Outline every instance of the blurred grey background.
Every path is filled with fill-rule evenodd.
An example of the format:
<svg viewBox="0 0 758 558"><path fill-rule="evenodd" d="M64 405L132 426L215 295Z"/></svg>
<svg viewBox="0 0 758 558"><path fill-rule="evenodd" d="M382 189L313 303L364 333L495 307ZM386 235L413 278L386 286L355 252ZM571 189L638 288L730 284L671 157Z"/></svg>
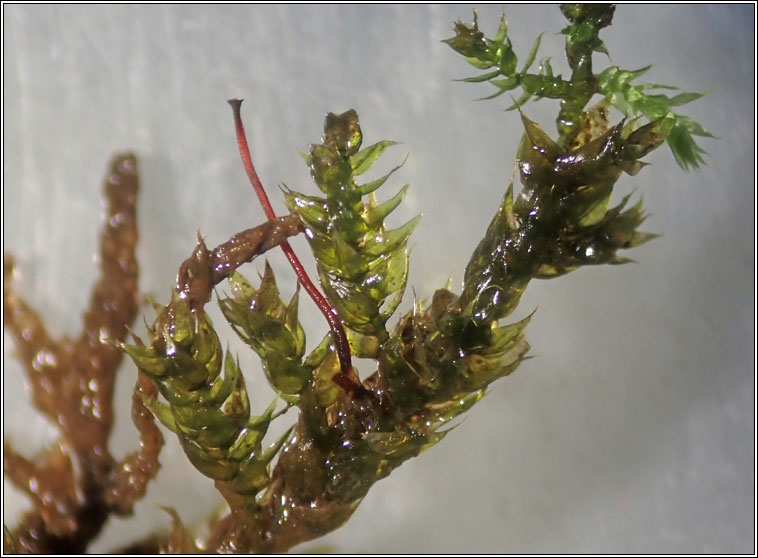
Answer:
<svg viewBox="0 0 758 558"><path fill-rule="evenodd" d="M639 264L583 269L555 281L533 282L513 319L538 309L527 332L535 358L498 383L444 441L377 484L345 527L297 550L320 548L338 552L755 553L755 399L754 326L755 204L754 5L620 5L612 27L602 32L613 63L630 70L655 63L643 80L711 94L683 109L721 139L704 141L709 164L698 173L680 171L666 147L647 157L652 166L619 183L617 198L635 188L652 215L643 228L664 236L629 253ZM422 211L425 217L414 236L410 284L419 297L428 297L450 277L458 288L466 260L486 227L510 177L521 126L506 97L476 103L492 89L451 81L478 73L439 40L451 36L454 19L471 20L471 6L3 5L3 250L16 254L23 279L17 288L40 310L54 333L76 332L96 271L96 237L102 215L101 181L111 153L132 148L139 154L142 185L140 205L142 290L165 302L179 263L190 253L198 226L211 246L264 219L240 165L227 98L246 98L243 112L257 167L280 212L285 210L276 192L279 181L304 192L315 192L298 152L320 138L324 113L355 108L360 114L366 143L392 138L403 143L380 159L373 177L410 157L381 195L387 197L407 181L413 188L391 222L398 224ZM102 552L170 522L158 505L174 506L190 525L220 502L211 482L193 471L172 438L162 455L163 471L132 519L112 521L93 550ZM55 439L55 431L31 409L9 335L4 333L3 434L30 455ZM566 73L560 30L566 23L556 6L506 6L511 38L522 60L537 34L546 30L539 57L551 56L556 71ZM125 365L120 374L114 453L122 456L137 445L128 410L135 369ZM242 356L255 410L271 401L257 363L218 317L219 331ZM313 306L304 299L300 312L312 346L327 329ZM4 482L4 522L10 526L29 502ZM555 101L526 105L525 113L554 133ZM270 255L285 297L295 285L279 253ZM480 6L480 26L492 36L503 7ZM598 54L597 69L610 62ZM295 246L308 261L303 242Z"/></svg>

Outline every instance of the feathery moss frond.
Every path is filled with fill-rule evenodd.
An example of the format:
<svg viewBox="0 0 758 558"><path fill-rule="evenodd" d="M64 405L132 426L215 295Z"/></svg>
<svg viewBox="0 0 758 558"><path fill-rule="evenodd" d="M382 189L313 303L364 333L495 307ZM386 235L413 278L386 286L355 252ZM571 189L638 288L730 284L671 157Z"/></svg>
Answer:
<svg viewBox="0 0 758 558"><path fill-rule="evenodd" d="M470 82L488 82L498 89L495 93L483 98L490 99L520 87L523 93L509 110L524 106L531 99L549 98L561 100L561 110L557 120L559 135L558 143L567 148L577 149L584 144L577 137L582 128L580 124L588 103L595 94L602 95L608 104L616 108L627 118L643 116L651 123L665 118L673 120L673 125L668 131L665 137L678 165L686 170L699 167L703 162L704 150L697 143L694 136L713 137L705 128L685 116L675 113L673 109L701 98L706 93L680 92L679 88L660 84L631 84L649 70L651 65L635 70L624 70L616 66L610 66L598 74L593 74L592 55L596 52L607 54L606 47L599 37L600 30L611 24L615 6L603 4L564 4L560 8L570 24L560 32L566 36L566 54L572 73L569 79L554 75L548 58L542 61L536 74L527 72L536 58L541 36L536 39L521 70L516 70L517 58L507 34L507 22L503 14L494 39L489 39L479 30L476 10L472 25L457 21L454 27L455 36L443 41L463 56L472 65L488 72L461 81ZM672 90L676 92L672 97L655 90Z"/></svg>

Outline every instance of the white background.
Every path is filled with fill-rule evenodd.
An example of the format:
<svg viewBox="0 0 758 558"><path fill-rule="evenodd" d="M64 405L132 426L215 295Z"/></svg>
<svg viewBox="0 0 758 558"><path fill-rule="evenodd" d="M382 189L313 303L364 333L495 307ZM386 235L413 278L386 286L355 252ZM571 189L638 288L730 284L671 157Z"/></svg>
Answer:
<svg viewBox="0 0 758 558"><path fill-rule="evenodd" d="M315 544L339 552L492 552L629 553L754 552L755 507L754 244L754 5L619 5L613 26L602 33L614 64L630 69L656 63L644 80L711 94L683 109L721 139L704 141L709 165L697 173L682 173L665 147L647 158L654 165L619 183L619 197L636 187L652 215L642 229L664 235L628 254L639 264L583 269L564 278L531 284L514 318L538 308L527 333L535 357L498 384L445 441L378 483L346 526ZM17 256L23 279L18 289L40 310L53 332L75 334L95 276L95 241L102 214L101 183L109 157L117 150L135 149L140 159L141 289L165 302L179 263L190 253L198 226L211 246L264 219L246 180L237 154L228 97L246 98L243 111L257 167L281 214L285 210L275 189L279 180L300 191L316 192L298 152L319 139L324 112L358 109L367 144L384 138L402 141L377 163L375 177L411 155L380 196L387 197L407 181L413 185L404 205L391 219L397 225L422 211L425 217L414 236L410 283L419 297L428 297L451 276L457 289L469 255L483 233L508 182L521 129L516 114L503 112L509 98L473 103L492 89L450 81L477 73L439 40L449 37L454 19L472 20L469 6L55 6L3 5L3 249ZM193 471L173 439L162 453L163 473L137 508L137 519L112 521L93 551L105 551L170 522L157 505L171 505L189 523L207 514L219 500L211 482ZM23 377L7 332L4 336L4 436L30 455L55 438L55 432L26 402ZM557 72L566 72L559 30L566 24L556 6L506 6L513 43L522 60L539 31L546 31L539 57L551 56ZM120 374L114 453L121 456L136 446L128 415L134 367L124 366ZM242 356L255 410L269 403L257 363L240 343L230 344ZM303 298L300 312L312 346L326 329L314 307ZM4 483L4 522L11 526L28 501ZM552 133L556 102L528 104L525 112ZM488 35L494 34L501 7L482 6L479 22ZM279 254L270 256L287 297L295 286ZM607 57L595 56L596 68L606 67ZM223 338L232 333L217 320ZM308 260L304 243L295 247Z"/></svg>

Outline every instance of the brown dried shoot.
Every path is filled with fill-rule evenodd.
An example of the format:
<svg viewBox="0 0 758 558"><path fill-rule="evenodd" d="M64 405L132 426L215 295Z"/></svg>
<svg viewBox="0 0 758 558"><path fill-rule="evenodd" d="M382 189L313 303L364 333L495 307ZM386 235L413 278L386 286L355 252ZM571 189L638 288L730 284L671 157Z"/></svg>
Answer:
<svg viewBox="0 0 758 558"><path fill-rule="evenodd" d="M34 404L60 429L60 438L51 450L31 461L16 452L10 443L5 444L4 471L13 484L30 495L35 505L33 510L25 514L16 528L5 535L4 546L20 552L38 553L83 552L102 528L110 512L128 514L137 495L158 470L157 453L164 441L147 414L139 425L144 453L139 454L144 466L133 472L135 479L130 488L129 504L122 498L123 472L134 458L130 456L123 464L117 463L108 450L108 441L113 423L113 391L116 373L124 354L106 340L124 340L138 310L138 266L135 255L137 239L136 206L138 183L136 160L134 154L123 154L112 159L104 186L107 203L106 221L100 237L100 277L94 286L88 307L83 316L83 332L76 338L53 339L35 310L13 292L11 285L14 263L11 256L4 257L4 298L5 325L13 336L30 385ZM135 415L140 414L141 401L136 403Z"/></svg>
<svg viewBox="0 0 758 558"><path fill-rule="evenodd" d="M136 156L127 153L113 158L104 186L108 207L100 241L101 275L95 285L84 318L83 333L73 340L67 337L57 340L49 334L37 312L11 289L15 263L11 255L4 256L4 323L15 339L19 358L25 368L34 404L60 429L60 438L45 454L30 460L17 452L9 441L4 444L4 470L8 480L31 497L35 508L24 515L15 529L5 531L4 549L9 552L34 553L83 553L105 525L109 514L129 515L146 491L148 482L156 476L160 467L158 458L164 439L144 401L157 398L156 386L140 372L132 398L132 419L140 435L140 448L117 463L107 448L113 422L113 392L116 373L124 354L115 344L125 340L138 311L138 266L135 256L137 239L136 206L138 183ZM200 237L191 256L181 264L177 278L177 290L197 309L209 300L212 288L244 263L302 232L301 220L288 215L236 234L211 251ZM177 550L179 542L174 535L170 541L157 536L141 543L140 550L154 552L160 547Z"/></svg>

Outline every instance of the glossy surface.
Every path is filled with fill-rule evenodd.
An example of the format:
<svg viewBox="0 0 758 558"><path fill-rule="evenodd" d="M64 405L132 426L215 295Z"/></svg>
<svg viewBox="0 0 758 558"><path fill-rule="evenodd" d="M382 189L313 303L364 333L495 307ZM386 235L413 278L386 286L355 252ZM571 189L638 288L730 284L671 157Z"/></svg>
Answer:
<svg viewBox="0 0 758 558"><path fill-rule="evenodd" d="M709 166L685 179L662 148L641 175L646 204L655 211L644 228L666 235L633 253L641 265L580 271L558 282L533 284L524 296L525 312L539 306L528 332L537 357L488 395L444 442L379 483L350 523L327 539L339 550L613 551L621 543L632 551L740 549L748 528L751 456L752 408L751 306L752 198L752 99L752 7L619 6L605 42L623 69L654 60L647 79L712 93L693 107L695 118L727 141L708 142ZM223 10L127 8L34 11L34 15L20 34L10 25L7 48L19 45L7 66L7 102L19 107L14 91L23 94L28 110L8 110L6 123L17 142L6 143L5 248L17 253L28 300L38 299L54 332L74 330L95 266L88 267L101 205L97 187L105 159L117 147L134 146L144 158L143 290L162 296L174 277L179 261L191 251L198 225L210 246L261 220L237 161L225 98L238 95L262 108L248 111L253 136L265 135L262 174L268 186L281 179L297 190L309 191L308 175L294 148L318 137L323 112L356 106L370 135L404 141L399 152L411 154L396 185L413 183L393 227L424 211L425 220L415 233L409 283L422 300L452 274L454 289L459 288L461 271L507 185L521 126L516 116L498 112L511 102L471 103L494 88L471 89L448 81L470 71L463 62L450 68L452 51L437 41L451 34L450 21L471 18L471 7L253 7ZM156 486L136 523L114 524L108 536L168 524L171 519L151 503L177 503L192 520L214 506L213 487L188 468L182 450L170 445L162 459L172 472ZM566 23L557 9L507 6L514 46L521 56L544 29L542 52L561 53L563 38L552 35ZM30 440L45 441L45 426L25 410L6 416L6 428ZM551 131L555 106L531 105L528 115ZM271 259L287 301L295 285L280 260ZM502 9L485 6L479 14L483 29L494 30ZM306 331L324 331L321 316L302 311ZM9 370L5 393L22 393ZM257 361L240 364L253 382ZM70 132L95 124L73 141ZM61 222L60 208L76 218ZM231 343L243 359L248 350Z"/></svg>

